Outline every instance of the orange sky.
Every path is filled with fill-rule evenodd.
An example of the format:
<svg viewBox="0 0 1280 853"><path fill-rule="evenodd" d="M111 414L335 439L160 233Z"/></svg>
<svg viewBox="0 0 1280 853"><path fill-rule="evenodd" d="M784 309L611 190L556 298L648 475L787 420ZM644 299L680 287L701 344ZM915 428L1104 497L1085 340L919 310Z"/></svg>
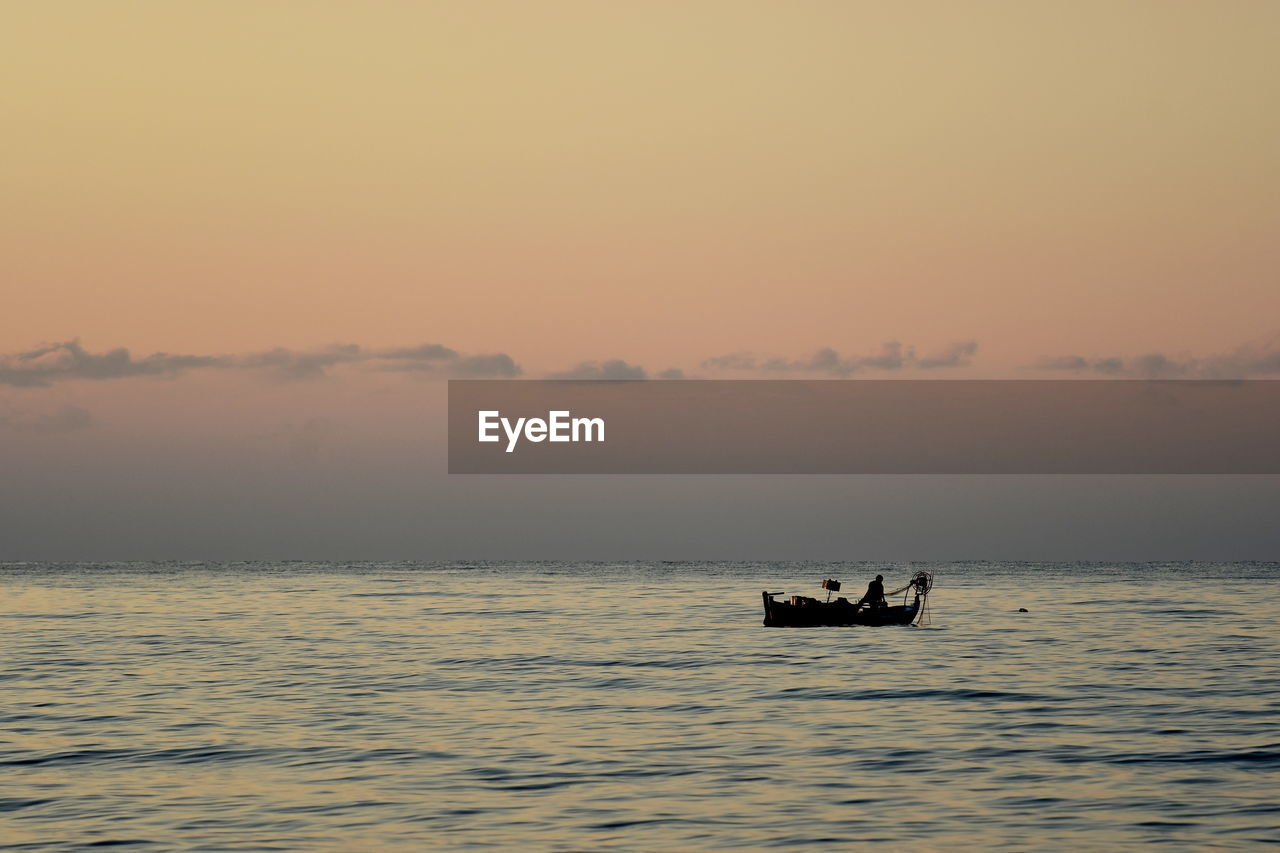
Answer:
<svg viewBox="0 0 1280 853"><path fill-rule="evenodd" d="M368 2L66 0L7 4L0 27L0 438L0 557L454 556L895 558L1276 556L1277 479L1088 480L463 478L443 475L444 384L430 379L516 363L529 378L599 360L720 377L704 360L733 354L741 375L887 375L871 363L891 340L916 350L893 375L1023 378L1045 356L1103 375L1168 375L1162 352L1188 376L1276 375L1280 368L1280 84L1280 4L1268 0L1075 2L743 2L739 0ZM155 351L211 357L178 371L146 358ZM922 363L956 345L963 366L938 370ZM441 358L395 350L430 343L457 351ZM307 366L337 353L346 360L323 373Z"/></svg>
<svg viewBox="0 0 1280 853"><path fill-rule="evenodd" d="M1280 35L1280 6L1267 2L1112 3L415 3L23 3L7 11L0 38L5 126L0 172L1 335L8 351L79 336L90 349L215 353L354 342L369 346L437 341L467 352L507 352L531 369L559 369L584 359L622 358L658 369L742 349L797 358L821 346L865 353L894 338L926 348L977 339L985 364L1012 368L1046 354L1222 350L1275 331L1280 310L1280 110L1274 47Z"/></svg>

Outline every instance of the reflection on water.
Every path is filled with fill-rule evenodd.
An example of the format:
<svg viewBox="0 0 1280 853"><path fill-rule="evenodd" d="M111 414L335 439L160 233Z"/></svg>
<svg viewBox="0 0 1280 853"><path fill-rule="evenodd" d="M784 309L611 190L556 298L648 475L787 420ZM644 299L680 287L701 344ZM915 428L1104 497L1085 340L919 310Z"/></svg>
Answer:
<svg viewBox="0 0 1280 853"><path fill-rule="evenodd" d="M1190 847L1245 847L1276 838L1275 772L1280 766L1280 564L1122 566L975 564L318 565L291 564L0 565L3 672L0 676L0 839L16 850L108 843L139 849L390 850L501 848L618 850L774 848L875 841L887 846L1105 849L1163 840ZM932 628L761 628L760 589L816 595L820 578L837 577L858 590L879 571L895 586L920 567L936 573Z"/></svg>

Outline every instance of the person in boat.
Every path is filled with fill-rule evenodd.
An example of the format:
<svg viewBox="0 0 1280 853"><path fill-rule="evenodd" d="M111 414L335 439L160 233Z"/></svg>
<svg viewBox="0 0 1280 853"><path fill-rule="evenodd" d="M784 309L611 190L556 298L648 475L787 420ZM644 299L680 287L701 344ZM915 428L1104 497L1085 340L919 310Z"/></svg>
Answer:
<svg viewBox="0 0 1280 853"><path fill-rule="evenodd" d="M858 604L859 607L866 606L873 609L876 609L887 606L883 584L883 575L877 575L875 579L869 583L866 592Z"/></svg>

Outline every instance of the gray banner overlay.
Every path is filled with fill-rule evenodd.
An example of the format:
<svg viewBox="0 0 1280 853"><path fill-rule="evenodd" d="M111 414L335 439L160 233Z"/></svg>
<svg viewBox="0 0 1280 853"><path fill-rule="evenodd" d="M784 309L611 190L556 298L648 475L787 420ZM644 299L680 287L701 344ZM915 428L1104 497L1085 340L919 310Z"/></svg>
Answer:
<svg viewBox="0 0 1280 853"><path fill-rule="evenodd" d="M599 381L455 380L449 382L449 472L462 474L1280 474L1280 381L980 380L829 380ZM482 418L490 441L480 441Z"/></svg>

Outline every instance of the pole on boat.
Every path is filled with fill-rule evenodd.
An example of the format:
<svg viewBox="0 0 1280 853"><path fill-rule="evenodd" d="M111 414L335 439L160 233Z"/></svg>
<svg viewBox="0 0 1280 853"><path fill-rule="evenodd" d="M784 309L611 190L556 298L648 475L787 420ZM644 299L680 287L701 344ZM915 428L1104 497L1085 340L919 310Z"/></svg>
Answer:
<svg viewBox="0 0 1280 853"><path fill-rule="evenodd" d="M822 588L827 590L827 603L830 603L831 593L840 591L841 585L838 580L829 578L822 581Z"/></svg>

